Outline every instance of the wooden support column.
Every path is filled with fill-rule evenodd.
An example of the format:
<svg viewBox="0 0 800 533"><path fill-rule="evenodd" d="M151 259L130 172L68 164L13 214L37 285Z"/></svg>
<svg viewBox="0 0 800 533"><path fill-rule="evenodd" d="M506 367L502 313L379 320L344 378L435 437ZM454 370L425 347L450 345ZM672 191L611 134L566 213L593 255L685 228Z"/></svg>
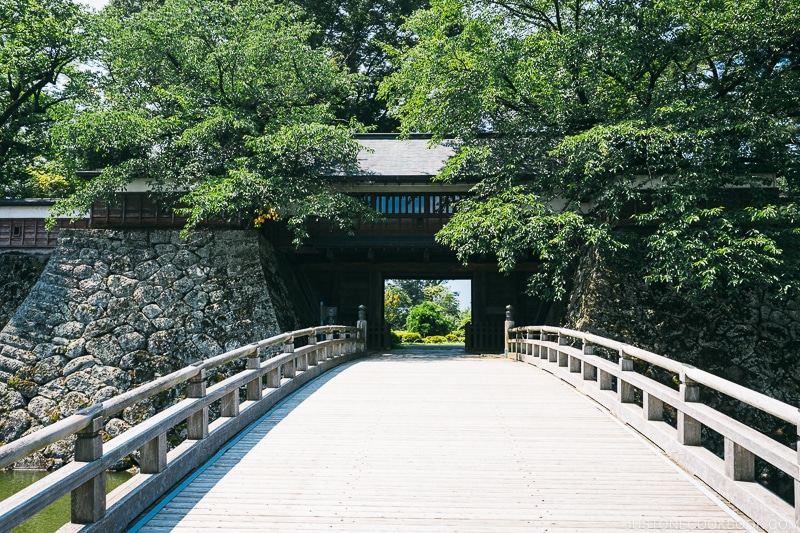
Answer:
<svg viewBox="0 0 800 533"><path fill-rule="evenodd" d="M736 481L755 481L755 455L748 450L726 437L724 440L724 449L725 471L727 477Z"/></svg>
<svg viewBox="0 0 800 533"><path fill-rule="evenodd" d="M595 366L584 361L583 364L583 379L589 381L597 381L597 370ZM583 351L584 355L594 355L594 346L584 340L583 345Z"/></svg>
<svg viewBox="0 0 800 533"><path fill-rule="evenodd" d="M286 378L293 378L295 375L296 359L290 359L284 363L284 371L283 376ZM291 338L285 342L284 347L284 354L290 354L294 353L294 340Z"/></svg>
<svg viewBox="0 0 800 533"><path fill-rule="evenodd" d="M618 401L621 403L633 403L635 400L635 396L634 387L629 383L624 380L621 376L618 380L617 385ZM619 364L621 372L632 372L634 368L634 363L633 358L622 350L619 350Z"/></svg>
<svg viewBox="0 0 800 533"><path fill-rule="evenodd" d="M204 407L187 418L187 438L191 440L200 440L208 437L208 407ZM197 375L189 380L187 386L187 398L203 398L206 394L206 369L201 369Z"/></svg>
<svg viewBox="0 0 800 533"><path fill-rule="evenodd" d="M702 424L679 409L677 422L678 440L681 444L695 446L701 445L701 425ZM680 399L685 402L699 402L700 398L700 386L695 382L690 380L686 377L684 372L680 372Z"/></svg>
<svg viewBox="0 0 800 533"><path fill-rule="evenodd" d="M142 474L153 474L161 472L166 468L167 462L167 442L166 433L162 433L139 448L139 469Z"/></svg>
<svg viewBox="0 0 800 533"><path fill-rule="evenodd" d="M261 399L263 394L262 383L261 377L257 377L246 384L246 399L249 401L257 401ZM250 370L260 369L260 358L258 350L256 349L247 356L246 368ZM238 412L238 399L237 401L237 414Z"/></svg>
<svg viewBox="0 0 800 533"><path fill-rule="evenodd" d="M104 471L71 491L71 522L78 524L89 524L97 521L105 515L106 509L106 472ZM102 414L102 409L99 405L85 410L86 415L92 417L87 427L77 433L74 450L74 461L79 462L90 462L100 459L103 453L103 444L100 432L103 428L104 418Z"/></svg>

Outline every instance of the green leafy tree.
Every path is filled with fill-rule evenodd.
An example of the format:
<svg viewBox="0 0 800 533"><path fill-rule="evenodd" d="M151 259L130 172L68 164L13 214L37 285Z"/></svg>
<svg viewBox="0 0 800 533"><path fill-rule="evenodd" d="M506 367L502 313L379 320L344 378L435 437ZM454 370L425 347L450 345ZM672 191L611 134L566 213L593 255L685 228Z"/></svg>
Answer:
<svg viewBox="0 0 800 533"><path fill-rule="evenodd" d="M70 148L79 167L104 169L100 176L56 207L56 214L85 209L96 198L109 195L134 179L147 178L155 190L181 191L190 228L209 218L236 218L249 215L258 224L277 218L285 219L299 240L305 237L304 222L311 217L327 218L345 227L360 217L370 217L369 211L356 200L338 192L333 186L344 172L355 169L359 145L351 138L358 124L337 122L335 103L344 101L353 79L332 60L330 51L307 44L315 28L304 22L301 11L282 1L168 0L162 2L120 2L104 9L104 47L99 60L105 72L92 100L85 102L69 120L63 120L58 131L62 143Z"/></svg>
<svg viewBox="0 0 800 533"><path fill-rule="evenodd" d="M0 0L0 124L0 197L34 196L44 194L59 194L63 189L53 186L53 180L62 180L65 187L69 188L69 173L59 165L58 154L51 148L49 135L50 125L63 114L68 102L81 95L92 75L91 71L78 67L91 56L95 42L92 30L92 16L86 8L70 0Z"/></svg>
<svg viewBox="0 0 800 533"><path fill-rule="evenodd" d="M319 28L312 36L312 42L329 47L335 54L336 61L358 78L353 91L337 115L346 120L353 116L363 124L375 127L375 131L382 132L397 131L398 121L387 114L385 103L377 98L377 85L396 68L389 59L386 47L411 43L411 36L400 29L401 25L415 10L428 7L428 0L338 0L333 2L316 0L295 0L313 19Z"/></svg>
<svg viewBox="0 0 800 533"><path fill-rule="evenodd" d="M392 330L401 330L404 328L409 311L412 305L412 301L407 292L393 282L386 285L384 292L384 318Z"/></svg>
<svg viewBox="0 0 800 533"><path fill-rule="evenodd" d="M458 294L452 291L448 286L443 283L429 286L423 288L423 292L425 301L433 302L441 307L446 315L455 321L460 314L459 309Z"/></svg>
<svg viewBox="0 0 800 533"><path fill-rule="evenodd" d="M439 306L452 323L459 324L461 313L459 309L458 293L453 292L442 280L404 280L396 279L388 282L385 287L384 296L384 317L391 328L399 330L404 329L410 309L424 302L431 302Z"/></svg>
<svg viewBox="0 0 800 533"><path fill-rule="evenodd" d="M406 330L412 332L417 333L423 337L434 336L442 336L446 335L456 328L452 319L448 317L444 309L439 305L432 302L423 302L411 308L406 321Z"/></svg>
<svg viewBox="0 0 800 533"><path fill-rule="evenodd" d="M449 136L459 140L459 149L439 177L444 180L479 179L473 198L460 204L458 213L438 237L467 262L473 254L496 253L503 271L510 271L521 258L534 256L544 269L531 279L531 291L554 298L563 297L576 262L587 246L639 246L646 259L645 279L669 284L697 298L743 287L765 287L780 292L795 291L800 283L800 214L796 205L800 178L800 1L770 3L748 0L734 3L678 0L613 2L544 0L434 0L430 9L414 15L403 28L417 37L414 45L399 50L392 60L400 69L380 86L392 113L401 119L403 131L432 131L435 141ZM639 223L641 239L622 238L618 226Z"/></svg>

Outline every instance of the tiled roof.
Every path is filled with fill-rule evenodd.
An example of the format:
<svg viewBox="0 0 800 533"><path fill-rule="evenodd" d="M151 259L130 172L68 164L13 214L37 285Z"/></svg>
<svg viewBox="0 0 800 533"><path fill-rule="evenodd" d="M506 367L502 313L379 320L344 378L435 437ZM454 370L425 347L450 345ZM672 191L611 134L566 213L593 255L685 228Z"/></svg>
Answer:
<svg viewBox="0 0 800 533"><path fill-rule="evenodd" d="M401 140L390 135L370 134L357 136L358 142L373 152L363 151L359 153L358 160L363 174L379 176L434 176L442 169L447 159L454 154L452 142L447 142L429 147L429 139L424 136L413 136L408 139Z"/></svg>

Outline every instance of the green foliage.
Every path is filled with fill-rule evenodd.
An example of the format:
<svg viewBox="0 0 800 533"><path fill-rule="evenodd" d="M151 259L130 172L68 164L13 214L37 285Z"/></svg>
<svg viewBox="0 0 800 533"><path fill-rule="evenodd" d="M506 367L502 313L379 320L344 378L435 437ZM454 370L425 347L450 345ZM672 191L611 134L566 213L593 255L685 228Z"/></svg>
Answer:
<svg viewBox="0 0 800 533"><path fill-rule="evenodd" d="M448 342L447 336L437 335L429 336L422 339L423 344L443 344Z"/></svg>
<svg viewBox="0 0 800 533"><path fill-rule="evenodd" d="M392 283L388 283L384 289L384 318L391 328L396 329L404 328L408 313L412 305L411 297L399 285Z"/></svg>
<svg viewBox="0 0 800 533"><path fill-rule="evenodd" d="M3 81L0 85L0 197L20 197L63 192L60 187L45 186L43 190L39 189L27 170L32 166L36 172L44 160L55 162L59 159L58 149L51 145L50 125L62 116L71 101L87 90L87 81L93 77L92 72L78 67L81 62L85 62L94 49L93 17L83 5L69 0L2 0L0 4L0 74Z"/></svg>
<svg viewBox="0 0 800 533"><path fill-rule="evenodd" d="M414 343L418 343L422 342L422 336L418 333L406 331L392 331L393 335L397 335L401 343L405 344Z"/></svg>
<svg viewBox="0 0 800 533"><path fill-rule="evenodd" d="M399 346L403 342L399 332L394 330L390 330L390 346L391 348L395 348Z"/></svg>
<svg viewBox="0 0 800 533"><path fill-rule="evenodd" d="M337 116L345 121L353 117L363 124L375 127L375 131L384 132L395 131L398 126L396 119L388 116L385 106L376 96L378 84L395 69L386 52L386 46L398 46L411 43L411 35L399 29L403 21L416 10L428 6L428 0L341 0L337 2L314 0L295 0L318 26L311 39L313 43L329 47L334 53L335 60L352 74L357 75L356 83Z"/></svg>
<svg viewBox="0 0 800 533"><path fill-rule="evenodd" d="M404 28L416 36L415 44L395 51L392 61L400 67L379 89L406 132L431 131L436 139L455 137L461 144L439 179L452 181L478 177L473 199L460 203L459 213L437 237L467 262L474 254L496 253L505 272L526 256L540 260L544 268L531 279L531 291L554 298L562 296L585 246L622 247L614 228L621 223L640 223L646 239L646 279L667 284L696 297L748 286L790 291L800 288L800 266L795 252L800 246L796 205L800 182L800 127L800 55L796 46L800 28L800 0L769 4L754 0L732 3L674 0L652 3L539 0L526 1L434 0L430 9L413 15Z"/></svg>
<svg viewBox="0 0 800 533"><path fill-rule="evenodd" d="M105 73L92 98L71 118L62 122L58 134L81 168L104 168L102 175L56 206L56 214L84 210L96 197L108 195L135 178L147 177L155 189L182 191L190 228L209 218L233 219L243 215L255 218L268 211L287 222L298 241L305 237L305 222L311 218L326 218L345 228L359 218L372 216L361 203L332 187L333 176L355 168L359 145L350 136L361 128L358 124L336 122L334 106L348 95L353 81L330 57L330 51L307 45L314 28L301 20L304 14L284 2L247 0L243 2L170 0L139 5L115 4L104 10L103 32L106 38L100 59Z"/></svg>
<svg viewBox="0 0 800 533"><path fill-rule="evenodd" d="M423 302L410 310L406 323L406 330L417 333L424 338L430 336L445 335L453 330L455 326L451 318L447 316L445 310L439 305L432 302Z"/></svg>
<svg viewBox="0 0 800 533"><path fill-rule="evenodd" d="M458 294L450 290L448 286L439 280L398 280L389 280L385 286L384 293L384 318L392 329L404 329L410 309L424 302L432 302L441 307L449 320L455 324L459 324L461 314L458 301Z"/></svg>

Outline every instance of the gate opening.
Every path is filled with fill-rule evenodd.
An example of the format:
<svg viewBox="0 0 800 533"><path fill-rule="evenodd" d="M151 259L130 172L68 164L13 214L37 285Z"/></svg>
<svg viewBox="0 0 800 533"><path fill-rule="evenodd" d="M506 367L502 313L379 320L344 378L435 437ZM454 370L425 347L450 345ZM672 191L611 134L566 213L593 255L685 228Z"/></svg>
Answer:
<svg viewBox="0 0 800 533"><path fill-rule="evenodd" d="M389 279L384 281L384 320L391 332L391 342L393 346L405 344L435 344L464 345L466 331L471 320L471 280L457 279L444 280L430 279Z"/></svg>

